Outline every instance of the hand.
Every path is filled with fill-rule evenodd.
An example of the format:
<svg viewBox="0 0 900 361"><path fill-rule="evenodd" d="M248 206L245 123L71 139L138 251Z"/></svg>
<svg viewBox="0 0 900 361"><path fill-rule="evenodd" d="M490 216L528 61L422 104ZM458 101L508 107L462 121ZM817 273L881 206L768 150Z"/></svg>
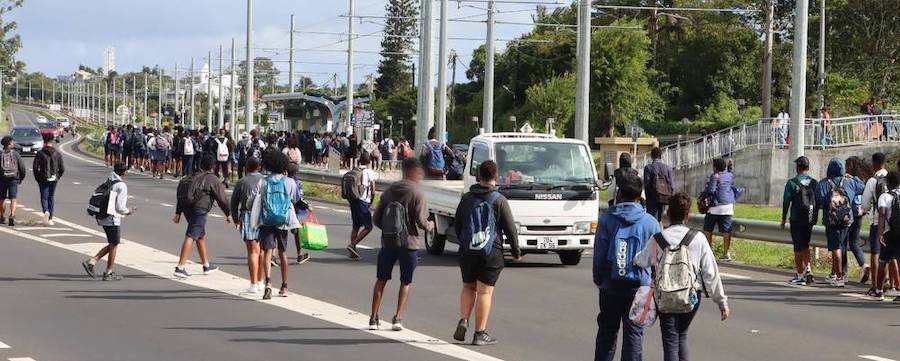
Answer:
<svg viewBox="0 0 900 361"><path fill-rule="evenodd" d="M132 215L136 214L137 210L137 208L136 207L132 207L129 211L127 215Z"/></svg>
<svg viewBox="0 0 900 361"><path fill-rule="evenodd" d="M880 243L882 247L886 247L887 246L885 241L884 238L885 237L879 237L879 243Z"/></svg>
<svg viewBox="0 0 900 361"><path fill-rule="evenodd" d="M521 263L523 259L524 258L520 255L516 256L513 256L512 261L514 263Z"/></svg>
<svg viewBox="0 0 900 361"><path fill-rule="evenodd" d="M786 225L786 221L784 220L783 219L780 223L780 227L781 229L785 229Z"/></svg>
<svg viewBox="0 0 900 361"><path fill-rule="evenodd" d="M177 224L180 223L180 218L181 218L180 214L176 214L172 219L173 223Z"/></svg>
<svg viewBox="0 0 900 361"><path fill-rule="evenodd" d="M724 321L728 319L730 315L730 308L720 309L721 320Z"/></svg>
<svg viewBox="0 0 900 361"><path fill-rule="evenodd" d="M233 223L237 231L238 230L240 233L241 229L241 224L239 222L235 222Z"/></svg>
<svg viewBox="0 0 900 361"><path fill-rule="evenodd" d="M226 224L231 224L232 222L230 217L225 217L225 220Z"/></svg>

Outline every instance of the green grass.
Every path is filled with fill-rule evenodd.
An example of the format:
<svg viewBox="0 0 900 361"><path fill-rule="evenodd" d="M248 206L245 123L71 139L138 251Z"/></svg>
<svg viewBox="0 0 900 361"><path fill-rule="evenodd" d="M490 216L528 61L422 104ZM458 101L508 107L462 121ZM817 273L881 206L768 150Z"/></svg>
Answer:
<svg viewBox="0 0 900 361"><path fill-rule="evenodd" d="M791 245L741 239L732 239L731 252L735 262L751 265L788 270L794 270L793 250ZM813 272L817 275L827 275L831 273L831 258L827 251L822 248L818 258L813 259L812 266ZM856 265L856 259L848 252L850 259L848 263L848 278L853 279L860 278L860 270ZM714 236L715 247L714 252L718 255L722 254L722 238Z"/></svg>

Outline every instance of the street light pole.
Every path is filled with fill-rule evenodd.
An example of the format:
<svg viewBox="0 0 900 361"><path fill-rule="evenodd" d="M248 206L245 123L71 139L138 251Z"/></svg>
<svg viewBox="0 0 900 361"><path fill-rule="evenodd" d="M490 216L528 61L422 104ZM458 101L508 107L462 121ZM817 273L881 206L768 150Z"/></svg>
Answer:
<svg viewBox="0 0 900 361"><path fill-rule="evenodd" d="M191 58L190 81L189 85L190 87L190 122L192 130L196 129L195 112L195 95L194 72L195 65L194 58Z"/></svg>
<svg viewBox="0 0 900 361"><path fill-rule="evenodd" d="M212 73L211 52L209 50L207 60L207 72L206 76L207 88L207 130L211 132L213 131L212 118L213 110L213 106L212 86L211 82L212 78Z"/></svg>
<svg viewBox="0 0 900 361"><path fill-rule="evenodd" d="M176 115L180 114L179 93L179 73L178 64L176 61L174 71L174 91L175 95L174 104L174 111Z"/></svg>
<svg viewBox="0 0 900 361"><path fill-rule="evenodd" d="M346 127L349 128L352 123L352 117L354 108L353 85L353 53L354 37L355 37L353 24L354 20L354 0L349 0L348 32L347 59L346 103L346 108ZM362 141L361 137L357 133L357 141L361 142ZM422 0L426 2L431 0Z"/></svg>
<svg viewBox="0 0 900 361"><path fill-rule="evenodd" d="M763 58L763 75L761 87L762 87L762 117L767 118L771 117L772 103L772 78L773 58L774 24L774 4L775 0L768 0L767 5L765 27L766 34Z"/></svg>
<svg viewBox="0 0 900 361"><path fill-rule="evenodd" d="M289 72L288 76L289 88L288 93L293 92L295 87L294 76L294 60L295 20L295 15L291 13L290 19L290 23L289 60ZM353 36L352 32L349 36ZM352 23L352 17L351 20Z"/></svg>
<svg viewBox="0 0 900 361"><path fill-rule="evenodd" d="M233 37L231 40L231 66L230 89L229 93L231 102L230 111L230 124L229 128L231 132L232 139L236 139L236 101L237 95L235 92L235 80L236 76L235 55L235 40Z"/></svg>
<svg viewBox="0 0 900 361"><path fill-rule="evenodd" d="M246 41L246 90L245 94L246 100L245 105L246 131L250 131L253 127L253 122L254 92L253 88L254 82L254 69L252 49L252 0L247 0L247 18Z"/></svg>
<svg viewBox="0 0 900 361"><path fill-rule="evenodd" d="M142 114L143 118L143 124L146 128L147 125L148 111L148 99L149 87L148 83L149 75L147 72L144 72L144 79L143 90L144 94Z"/></svg>
<svg viewBox="0 0 900 361"><path fill-rule="evenodd" d="M823 109L825 105L825 82L826 78L825 67L826 23L826 17L825 0L820 0L819 43L817 86L818 97L817 112L819 118L821 118Z"/></svg>
<svg viewBox="0 0 900 361"><path fill-rule="evenodd" d="M577 39L577 48L576 52L577 56L576 75L576 103L574 123L574 132L575 138L589 143L589 96L590 62L591 22L591 6L592 2L589 0L579 0L578 4ZM610 138L615 134L609 134Z"/></svg>
<svg viewBox="0 0 900 361"><path fill-rule="evenodd" d="M807 53L808 11L809 0L797 0L795 11L793 58L792 78L790 136L791 140L790 145L790 159L795 159L804 154L805 140L804 132L805 116L806 111L805 107L806 85Z"/></svg>
<svg viewBox="0 0 900 361"><path fill-rule="evenodd" d="M159 82L158 87L159 91L158 96L158 114L156 120L156 125L155 123L156 128L161 128L163 116L162 111L162 105L164 100L163 79L164 70L161 68L159 68Z"/></svg>
<svg viewBox="0 0 900 361"><path fill-rule="evenodd" d="M447 4L448 0L440 0L440 17L439 32L438 81L437 98L438 96L438 118L436 124L436 132L439 141L446 142L445 135L446 131L447 103L447 78L446 80L447 67L445 62L448 58L447 29Z"/></svg>
<svg viewBox="0 0 900 361"><path fill-rule="evenodd" d="M423 0L421 3L421 23L419 67L418 101L416 114L418 121L415 122L415 142L424 142L427 136L428 129L434 124L434 103L433 68L433 25L434 21L433 0Z"/></svg>
<svg viewBox="0 0 900 361"><path fill-rule="evenodd" d="M223 51L223 47L224 46L220 45L219 50L219 59L218 90L218 128L221 129L225 127L224 120L224 97L223 80L224 70Z"/></svg>
<svg viewBox="0 0 900 361"><path fill-rule="evenodd" d="M494 18L495 5L493 0L488 1L486 35L486 55L484 83L483 112L482 116L483 128L486 133L493 133L493 107L494 99L493 95L494 85L494 39L493 30L495 21Z"/></svg>

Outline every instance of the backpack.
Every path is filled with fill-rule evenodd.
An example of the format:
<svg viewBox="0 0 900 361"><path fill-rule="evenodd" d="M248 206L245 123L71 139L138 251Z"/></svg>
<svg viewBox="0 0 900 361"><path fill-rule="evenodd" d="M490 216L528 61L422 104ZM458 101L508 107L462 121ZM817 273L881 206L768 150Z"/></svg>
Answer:
<svg viewBox="0 0 900 361"><path fill-rule="evenodd" d="M316 150L321 150L322 148L322 141L319 139L315 139L314 142L314 146Z"/></svg>
<svg viewBox="0 0 900 361"><path fill-rule="evenodd" d="M804 226L813 225L816 219L815 208L816 203L815 194L815 181L811 179L804 186L803 182L799 182L792 180L796 187L791 203L791 223Z"/></svg>
<svg viewBox="0 0 900 361"><path fill-rule="evenodd" d="M689 245L698 233L696 230L690 229L677 246L671 247L660 232L653 236L663 254L655 268L654 280L655 290L655 298L658 312L666 314L681 314L691 312L699 301L697 275L694 269L689 250Z"/></svg>
<svg viewBox="0 0 900 361"><path fill-rule="evenodd" d="M59 167L53 156L54 153L49 152L44 149L38 154L43 159L44 165L43 169L41 170L43 174L38 175L46 181L56 181Z"/></svg>
<svg viewBox="0 0 900 361"><path fill-rule="evenodd" d="M502 194L496 191L483 196L479 195L473 195L470 199L470 210L467 218L463 220L462 229L459 236L459 246L461 254L480 255L484 257L488 257L492 251L495 239L500 236L500 231L497 227L497 222L493 204Z"/></svg>
<svg viewBox="0 0 900 361"><path fill-rule="evenodd" d="M157 136L154 139L153 145L155 150L160 151L164 151L168 149L169 145L169 143L167 139L161 134Z"/></svg>
<svg viewBox="0 0 900 361"><path fill-rule="evenodd" d="M5 178L18 178L19 175L18 162L12 150L3 152L0 156L0 170L2 170L2 176Z"/></svg>
<svg viewBox="0 0 900 361"><path fill-rule="evenodd" d="M461 155L455 154L452 159L446 176L447 180L462 180L465 172L465 162Z"/></svg>
<svg viewBox="0 0 900 361"><path fill-rule="evenodd" d="M365 188L369 185L363 184L363 174L362 170L358 168L354 168L343 175L341 179L341 198L349 200L360 200L365 192Z"/></svg>
<svg viewBox="0 0 900 361"><path fill-rule="evenodd" d="M193 208L199 201L202 197L205 191L206 173L198 173L186 176L179 181L176 192L177 201L182 204L186 208Z"/></svg>
<svg viewBox="0 0 900 361"><path fill-rule="evenodd" d="M673 194L673 190L670 184L666 180L661 171L662 170L660 166L656 166L653 175L653 189L655 193L657 202L664 205L668 204L670 199Z"/></svg>
<svg viewBox="0 0 900 361"><path fill-rule="evenodd" d="M224 162L228 161L229 155L228 147L226 142L216 138L215 141L217 144L217 151L216 155L219 162Z"/></svg>
<svg viewBox="0 0 900 361"><path fill-rule="evenodd" d="M698 211L702 214L706 214L712 206L713 208L716 202L714 194L706 191L702 191L698 196Z"/></svg>
<svg viewBox="0 0 900 361"><path fill-rule="evenodd" d="M850 203L850 199L846 191L842 185L844 180L843 176L840 181L836 184L830 178L828 182L831 188L828 194L826 206L827 206L827 224L835 228L846 228L850 226L852 222L852 207Z"/></svg>
<svg viewBox="0 0 900 361"><path fill-rule="evenodd" d="M248 143L247 149L245 153L248 157L253 157L262 160L262 149L259 144L259 139L251 139Z"/></svg>
<svg viewBox="0 0 900 361"><path fill-rule="evenodd" d="M392 248L408 248L409 244L409 232L407 228L407 219L408 219L406 206L400 201L394 200L385 207L381 222L381 226L382 234L381 239L384 246Z"/></svg>
<svg viewBox="0 0 900 361"><path fill-rule="evenodd" d="M94 217L98 220L109 216L108 211L111 195L111 190L114 184L121 182L118 180L107 180L98 186L91 195L87 209L87 214Z"/></svg>
<svg viewBox="0 0 900 361"><path fill-rule="evenodd" d="M276 227L287 225L290 223L290 214L292 207L291 198L286 183L287 176L276 180L274 177L267 177L265 181L267 186L266 191L262 196L262 208L260 214L260 224L265 226Z"/></svg>
<svg viewBox="0 0 900 361"><path fill-rule="evenodd" d="M881 194L888 192L888 189L886 181L886 176L875 176L874 179L876 180L875 187L875 192L874 199L876 203Z"/></svg>
<svg viewBox="0 0 900 361"><path fill-rule="evenodd" d="M618 286L627 287L639 287L641 280L641 274L642 268L635 265L633 261L635 256L643 247L643 240L637 236L638 232L634 232L640 224L636 223L618 229L614 238L608 243L606 265L612 283Z"/></svg>
<svg viewBox="0 0 900 361"><path fill-rule="evenodd" d="M183 140L183 155L188 156L192 156L195 154L194 143L192 139L186 136Z"/></svg>
<svg viewBox="0 0 900 361"><path fill-rule="evenodd" d="M444 175L445 161L443 153L444 144L437 141L429 141L425 143L424 151L422 155L422 162L426 167L427 171L432 175Z"/></svg>
<svg viewBox="0 0 900 361"><path fill-rule="evenodd" d="M412 156L412 150L409 146L409 145L405 143L401 143L400 148L400 153L404 159Z"/></svg>
<svg viewBox="0 0 900 361"><path fill-rule="evenodd" d="M107 142L108 144L112 144L114 145L119 143L119 136L117 132L109 132L107 138Z"/></svg>
<svg viewBox="0 0 900 361"><path fill-rule="evenodd" d="M382 140L378 147L379 151L382 155L385 155L390 153L390 148L387 140L385 139L386 140Z"/></svg>
<svg viewBox="0 0 900 361"><path fill-rule="evenodd" d="M639 177L637 170L630 168L619 168L614 171L614 179L616 186L616 193L613 198L609 201L609 205L612 206L616 204L618 197L618 193L626 176L630 175L634 177Z"/></svg>

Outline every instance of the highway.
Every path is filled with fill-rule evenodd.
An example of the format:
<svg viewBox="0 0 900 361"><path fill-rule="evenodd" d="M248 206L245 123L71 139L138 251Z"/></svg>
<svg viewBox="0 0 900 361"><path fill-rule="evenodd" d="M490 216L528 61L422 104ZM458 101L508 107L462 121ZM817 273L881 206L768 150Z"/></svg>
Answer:
<svg viewBox="0 0 900 361"><path fill-rule="evenodd" d="M0 360L236 360L259 359L302 360L592 360L598 307L597 288L592 284L589 257L576 267L561 267L555 255L528 255L524 264L507 267L498 283L488 329L501 343L486 348L448 343L458 317L460 277L452 244L444 256L435 257L422 252L404 325L410 330L402 332L366 330L378 243L377 229L363 244L363 261L347 261L344 248L349 238L349 212L346 206L312 201L320 220L328 226L331 249L312 253L312 260L302 266L290 265L291 296L267 301L246 298L238 293L247 286L244 246L237 232L220 217L211 217L207 228L211 256L222 272L203 277L194 263L187 269L196 275L188 280L174 280L171 275L184 232L184 224L173 225L176 182L130 173L125 179L138 215L125 219L119 257L121 282L104 282L86 277L79 263L106 243L100 227L84 212L90 192L109 174L102 162L74 150L74 138L67 137L62 144L67 170L57 193L57 224L51 228L25 221L38 219L40 208L36 182L30 176L20 188L19 226L0 226ZM732 314L728 322L719 321L717 308L706 298L692 326L691 347L693 360L900 360L900 307L887 302L876 302L859 298L864 289L855 285L836 290L820 284L805 289L788 285L789 274L736 265L721 265ZM644 359L661 360L661 343L657 325L645 331ZM389 320L396 304L397 270L388 286L382 308L382 321ZM36 115L18 108L8 109L16 125L32 123Z"/></svg>

